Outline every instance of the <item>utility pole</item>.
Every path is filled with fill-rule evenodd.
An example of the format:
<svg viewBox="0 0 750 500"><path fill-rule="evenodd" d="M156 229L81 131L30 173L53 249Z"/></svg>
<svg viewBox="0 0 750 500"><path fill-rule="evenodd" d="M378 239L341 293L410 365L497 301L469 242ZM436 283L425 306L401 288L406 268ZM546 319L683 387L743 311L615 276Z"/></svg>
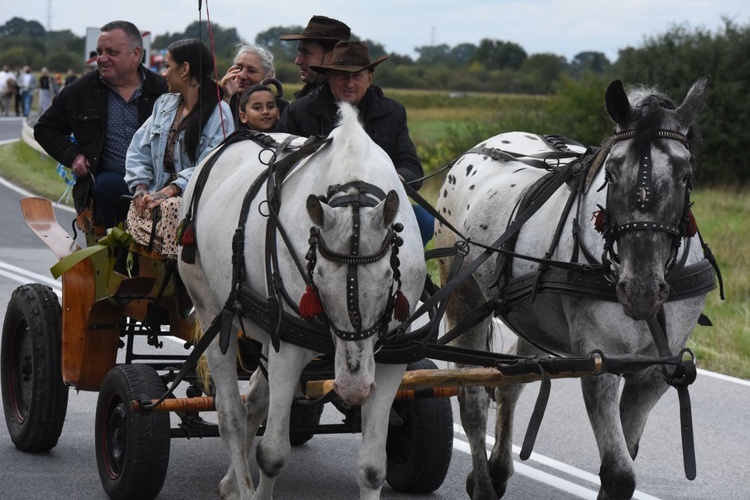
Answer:
<svg viewBox="0 0 750 500"><path fill-rule="evenodd" d="M47 0L47 32L51 31L51 24L52 4L52 0Z"/></svg>
<svg viewBox="0 0 750 500"><path fill-rule="evenodd" d="M431 32L430 39L430 44L431 46L435 46L436 42L436 28L433 24L431 27L430 34Z"/></svg>

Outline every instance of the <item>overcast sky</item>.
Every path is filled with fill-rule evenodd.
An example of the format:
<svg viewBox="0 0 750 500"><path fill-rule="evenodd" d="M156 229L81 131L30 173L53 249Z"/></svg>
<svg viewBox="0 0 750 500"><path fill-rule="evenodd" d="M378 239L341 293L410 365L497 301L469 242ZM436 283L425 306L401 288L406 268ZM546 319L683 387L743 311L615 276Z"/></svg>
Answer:
<svg viewBox="0 0 750 500"><path fill-rule="evenodd" d="M484 38L518 43L528 54L551 53L564 56L569 60L582 51L601 51L612 61L617 59L619 49L640 46L645 38L664 33L677 23L692 28L702 28L714 32L723 25L722 16L744 26L750 22L750 0L510 0L349 0L345 2L329 0L256 1L250 0L203 0L201 18L226 27L236 27L240 36L252 43L257 33L276 26L305 25L312 15L321 14L345 21L358 37L382 43L388 51L417 57L414 47L444 43L452 47L461 43L478 44ZM1 0L0 25L15 17L36 21L53 30L69 29L78 36L85 36L87 27L99 27L110 20L121 19L132 21L143 31L151 31L154 35L182 31L199 17L198 0Z"/></svg>

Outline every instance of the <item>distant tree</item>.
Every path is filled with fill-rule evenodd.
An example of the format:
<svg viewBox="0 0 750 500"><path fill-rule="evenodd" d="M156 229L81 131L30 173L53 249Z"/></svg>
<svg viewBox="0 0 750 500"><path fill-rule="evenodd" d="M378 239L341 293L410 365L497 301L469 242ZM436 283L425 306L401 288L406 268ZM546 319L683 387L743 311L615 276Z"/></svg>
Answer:
<svg viewBox="0 0 750 500"><path fill-rule="evenodd" d="M78 72L82 70L83 66L80 53L76 52L62 51L61 51L50 54L46 59L46 65L50 71L57 72L64 72L71 68Z"/></svg>
<svg viewBox="0 0 750 500"><path fill-rule="evenodd" d="M549 118L556 128L552 132L567 136L586 145L599 145L611 132L613 124L605 111L604 100L605 91L609 82L603 76L588 71L580 79L576 80L569 76L563 75L558 86L558 93L552 100L549 107Z"/></svg>
<svg viewBox="0 0 750 500"><path fill-rule="evenodd" d="M0 50L3 50L15 47L21 47L27 49L31 49L43 55L47 54L47 45L44 37L40 38L34 38L26 36L9 36L7 37L0 37Z"/></svg>
<svg viewBox="0 0 750 500"><path fill-rule="evenodd" d="M43 62L44 55L40 52L32 47L18 45L20 46L14 46L0 52L0 60L2 64L6 64L12 67L21 67L25 65L29 65L35 68L40 67Z"/></svg>
<svg viewBox="0 0 750 500"><path fill-rule="evenodd" d="M450 57L453 64L457 66L468 66L472 61L478 49L476 45L468 43L462 43L452 48L450 52Z"/></svg>
<svg viewBox="0 0 750 500"><path fill-rule="evenodd" d="M292 60L296 59L298 41L283 41L278 38L285 33L299 33L303 31L304 27L297 25L295 26L278 26L272 27L265 31L258 33L255 38L254 43L266 46L270 49L277 59Z"/></svg>
<svg viewBox="0 0 750 500"><path fill-rule="evenodd" d="M519 70L528 56L524 49L519 45L513 42L509 42L487 39L482 39L475 54L473 60L479 62L489 69L508 69Z"/></svg>
<svg viewBox="0 0 750 500"><path fill-rule="evenodd" d="M566 60L563 56L547 53L545 54L534 54L525 60L519 71L520 75L528 84L527 92L538 94L551 94L556 91L556 87L562 75L567 69L568 65Z"/></svg>
<svg viewBox="0 0 750 500"><path fill-rule="evenodd" d="M572 60L569 69L569 73L576 78L580 77L585 72L590 71L598 74L602 74L611 67L610 62L604 53L592 51L579 52Z"/></svg>
<svg viewBox="0 0 750 500"><path fill-rule="evenodd" d="M207 21L196 21L187 26L184 32L156 36L152 41L152 49L166 49L168 45L178 40L188 38L200 38L207 46L211 47L211 41ZM211 23L211 32L213 35L213 44L215 48L217 58L224 58L231 57L234 53L236 46L244 41L238 35L236 28L224 28L220 25L216 23Z"/></svg>
<svg viewBox="0 0 750 500"><path fill-rule="evenodd" d="M451 48L446 44L439 44L441 45L416 47L415 50L419 55L417 62L418 64L431 65L446 65L450 64L451 58L450 56L451 52Z"/></svg>
<svg viewBox="0 0 750 500"><path fill-rule="evenodd" d="M158 35L152 38L152 49L158 50L165 49L172 43L180 39L184 38L184 34L175 32L176 33L171 34L168 32L162 35Z"/></svg>
<svg viewBox="0 0 750 500"><path fill-rule="evenodd" d="M399 54L395 53L390 53L389 66L410 66L415 64L415 61L408 55Z"/></svg>
<svg viewBox="0 0 750 500"><path fill-rule="evenodd" d="M37 21L27 21L19 17L14 17L1 26L0 27L0 36L25 36L33 38L43 38L46 34L45 28Z"/></svg>
<svg viewBox="0 0 750 500"><path fill-rule="evenodd" d="M639 83L659 86L677 100L683 99L690 85L701 75L711 75L710 96L705 107L698 116L703 142L699 157L698 179L701 183L750 184L750 158L747 154L746 140L743 132L750 129L750 66L747 55L750 51L750 25L740 26L728 19L724 19L724 28L715 33L702 28L691 29L685 25L675 25L666 32L650 38L640 47L621 50L615 67L617 75L627 84Z"/></svg>
<svg viewBox="0 0 750 500"><path fill-rule="evenodd" d="M367 45L371 60L373 60L387 54L385 47L380 43L369 39L360 40Z"/></svg>
<svg viewBox="0 0 750 500"><path fill-rule="evenodd" d="M48 31L46 39L46 44L50 53L54 52L67 51L74 52L78 54L82 54L85 47L85 40L83 36L77 36L69 30L62 30L60 31Z"/></svg>

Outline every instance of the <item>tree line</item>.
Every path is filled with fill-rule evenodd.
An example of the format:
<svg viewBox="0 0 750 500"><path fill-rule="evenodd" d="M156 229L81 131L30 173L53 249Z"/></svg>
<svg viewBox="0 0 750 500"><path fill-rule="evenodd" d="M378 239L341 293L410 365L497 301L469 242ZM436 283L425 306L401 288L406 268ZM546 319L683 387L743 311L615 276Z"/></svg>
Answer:
<svg viewBox="0 0 750 500"><path fill-rule="evenodd" d="M727 18L722 28L714 32L675 24L662 33L645 39L640 46L620 49L616 61L610 62L603 53L594 51L581 52L568 62L565 57L551 53L529 54L519 45L510 41L483 39L478 44L464 43L452 47L445 44L417 47L417 58L389 52L390 60L377 68L376 84L388 88L550 95L552 100L547 118L568 135L584 143L594 144L611 132L611 125L603 109L604 90L612 79L621 79L626 84L657 85L676 99L681 100L694 80L705 74L712 75L711 95L698 120L703 136L699 177L704 183L746 185L750 179L750 161L743 148L746 131L750 125L750 64L747 59L750 48L750 25L740 25ZM84 65L84 38L69 31L46 31L40 23L15 17L0 26L0 65L46 67L53 71L82 70ZM283 82L298 82L300 73L293 63L296 53L296 43L279 41L280 34L303 31L301 25L272 27L258 34L252 42L268 46L274 55L278 78ZM217 67L221 73L230 66L237 45L244 42L235 29L212 23L213 45L216 49ZM211 45L207 23L192 22L184 31L157 35L152 39L152 50L163 49L177 39L199 37ZM377 41L365 39L373 58L386 54L384 46ZM355 33L351 39L361 40Z"/></svg>

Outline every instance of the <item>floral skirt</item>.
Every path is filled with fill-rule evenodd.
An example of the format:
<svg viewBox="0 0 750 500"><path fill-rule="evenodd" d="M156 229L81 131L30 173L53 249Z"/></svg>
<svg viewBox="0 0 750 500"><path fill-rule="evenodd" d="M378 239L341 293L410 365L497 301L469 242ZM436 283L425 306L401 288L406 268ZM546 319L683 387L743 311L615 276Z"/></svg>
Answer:
<svg viewBox="0 0 750 500"><path fill-rule="evenodd" d="M139 245L148 246L151 242L153 250L163 255L173 256L177 254L178 246L176 240L176 235L179 222L179 216L182 196L169 197L153 211L145 211L142 218L138 216L132 202L127 216L126 225L127 231ZM156 226L154 232L154 215L156 215ZM153 233L153 243L151 241Z"/></svg>

